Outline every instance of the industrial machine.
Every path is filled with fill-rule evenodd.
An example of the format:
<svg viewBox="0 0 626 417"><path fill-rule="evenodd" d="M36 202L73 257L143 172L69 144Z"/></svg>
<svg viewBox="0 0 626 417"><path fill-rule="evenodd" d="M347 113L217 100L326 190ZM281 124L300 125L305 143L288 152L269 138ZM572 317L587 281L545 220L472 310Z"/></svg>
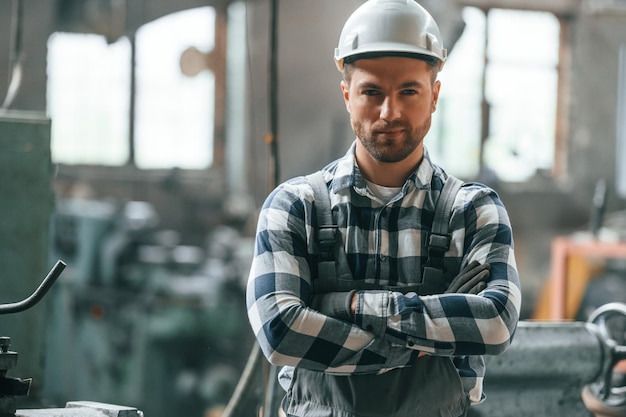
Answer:
<svg viewBox="0 0 626 417"><path fill-rule="evenodd" d="M250 244L233 228L223 225L213 228L203 242L192 244L181 237L179 232L161 227L159 214L150 203L139 201L119 202L79 199L62 199L57 202L51 229L51 257L65 259L69 266L49 295L47 322L46 359L44 376L43 397L55 404L63 404L75 398L106 403L122 403L137 407L151 417L178 415L199 417L225 406L239 378L252 342L252 333L245 316L243 275L248 266L241 258L249 258Z"/></svg>
<svg viewBox="0 0 626 417"><path fill-rule="evenodd" d="M625 331L626 327L626 303L608 303L596 309L587 321L557 321L551 322L521 321L512 344L503 355L486 357L487 374L484 383L487 400L481 404L471 407L467 417L521 417L525 416L550 417L626 417L626 384L621 365L626 359ZM243 417L242 409L255 387L255 377L262 373L266 378L268 369L259 348L255 343L242 377L222 417ZM277 401L284 393L270 379L266 379L264 395L258 410L271 410L265 413L260 412L261 417L278 417Z"/></svg>
<svg viewBox="0 0 626 417"><path fill-rule="evenodd" d="M520 321L513 344L503 355L486 357L487 374L485 382L486 402L471 408L469 416L473 417L497 415L501 417L528 416L544 416L583 417L626 416L626 386L619 366L626 357L626 347L624 343L626 320L626 303L608 303L596 309L586 322L578 321L566 321L544 322Z"/></svg>
<svg viewBox="0 0 626 417"><path fill-rule="evenodd" d="M31 378L24 379L16 377L8 376L8 371L16 367L18 354L10 350L11 338L3 335L0 339L0 417L100 417L104 415L111 417L143 417L143 413L135 408L110 404L91 402L68 402L64 409L31 409L17 410L17 398L28 395L31 383ZM59 260L32 295L20 302L0 305L0 314L18 313L32 307L39 302L52 286L66 266L64 262Z"/></svg>

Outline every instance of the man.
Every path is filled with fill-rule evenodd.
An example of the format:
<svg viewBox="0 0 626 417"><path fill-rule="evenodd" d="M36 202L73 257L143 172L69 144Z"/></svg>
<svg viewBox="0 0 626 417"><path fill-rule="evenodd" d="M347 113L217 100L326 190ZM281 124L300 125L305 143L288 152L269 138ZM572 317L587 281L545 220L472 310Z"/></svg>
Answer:
<svg viewBox="0 0 626 417"><path fill-rule="evenodd" d="M349 266L349 273L329 278L312 248L317 246L317 215L322 203L315 199L310 180L302 176L283 183L270 194L261 211L247 293L248 314L254 332L268 361L282 367L279 379L287 393L281 407L288 416L309 417L456 417L466 415L469 405L483 401L482 383L485 372L483 355L500 354L510 345L519 317L521 297L513 250L512 233L507 213L495 191L481 184L467 183L456 194L449 223L453 236L445 254L446 274L457 277L436 293L415 291L422 282L428 256L427 243L437 200L449 175L431 161L423 142L436 107L441 84L436 78L446 58L438 27L431 16L413 0L368 0L351 15L344 26L334 58L343 76L341 88L356 139L346 155L322 170L345 258L337 268Z"/></svg>

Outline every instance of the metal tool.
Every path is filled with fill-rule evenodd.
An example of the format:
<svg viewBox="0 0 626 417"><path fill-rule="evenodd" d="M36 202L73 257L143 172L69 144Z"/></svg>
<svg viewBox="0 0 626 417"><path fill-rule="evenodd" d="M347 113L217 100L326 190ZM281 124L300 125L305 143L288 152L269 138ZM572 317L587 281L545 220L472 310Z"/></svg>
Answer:
<svg viewBox="0 0 626 417"><path fill-rule="evenodd" d="M19 302L0 305L0 314L8 314L20 312L32 307L40 301L45 295L60 275L67 265L63 261L58 260L39 286L29 297Z"/></svg>
<svg viewBox="0 0 626 417"><path fill-rule="evenodd" d="M626 358L624 342L624 328L626 324L626 303L608 303L596 309L586 322L579 321L565 322L542 322L520 321L513 343L503 355L486 357L487 374L484 382L487 399L484 403L471 408L468 417L488 416L511 417L531 415L537 417L590 417L591 406L607 409L626 404L626 392L624 387L614 386L615 365ZM626 416L622 414L599 414L597 415Z"/></svg>
<svg viewBox="0 0 626 417"><path fill-rule="evenodd" d="M10 337L0 337L0 416L14 415L16 411L16 401L18 396L23 396L28 395L30 389L31 379L29 378L25 379L10 377L6 373L17 365L18 353L9 350L11 341ZM59 260L54 266L31 296L19 302L0 305L0 314L8 314L20 312L32 307L40 301L57 279L66 266L65 263Z"/></svg>
<svg viewBox="0 0 626 417"><path fill-rule="evenodd" d="M626 325L626 305L619 303L609 303L600 307L593 312L587 321L597 325L604 340L609 340L608 347L609 351L607 357L608 361L606 370L603 378L585 387L582 394L583 400L587 408L599 417L610 416L626 416L626 386L617 385L615 375L619 362L626 360L626 346L624 346ZM622 319L617 322L613 319Z"/></svg>
<svg viewBox="0 0 626 417"><path fill-rule="evenodd" d="M16 397L28 395L31 382L30 378L26 379L7 377L7 371L14 368L17 363L17 353L9 350L11 341L10 337L0 337L0 417L100 417L104 415L112 417L143 417L143 413L135 408L97 402L82 401L68 402L63 409L38 409L16 410ZM21 312L34 306L42 299L64 270L67 265L59 259L36 290L27 298L19 302L0 305L0 314L8 314Z"/></svg>

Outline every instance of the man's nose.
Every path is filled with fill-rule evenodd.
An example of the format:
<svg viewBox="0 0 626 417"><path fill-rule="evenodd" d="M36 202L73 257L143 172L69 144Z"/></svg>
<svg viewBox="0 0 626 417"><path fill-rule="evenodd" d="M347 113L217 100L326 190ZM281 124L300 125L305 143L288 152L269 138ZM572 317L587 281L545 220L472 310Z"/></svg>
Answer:
<svg viewBox="0 0 626 417"><path fill-rule="evenodd" d="M380 118L384 120L390 121L395 120L399 118L401 113L399 104L395 98L390 96L386 96L381 106L380 113Z"/></svg>

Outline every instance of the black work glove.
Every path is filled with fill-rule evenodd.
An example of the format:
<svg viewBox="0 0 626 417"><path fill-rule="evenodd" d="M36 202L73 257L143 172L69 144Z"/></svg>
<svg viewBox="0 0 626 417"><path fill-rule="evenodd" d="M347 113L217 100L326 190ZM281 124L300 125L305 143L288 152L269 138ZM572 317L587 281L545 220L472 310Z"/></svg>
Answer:
<svg viewBox="0 0 626 417"><path fill-rule="evenodd" d="M347 292L333 292L322 294L314 294L309 305L313 309L325 315L346 321L352 322L353 320L351 309L351 304L353 296L356 290L354 290Z"/></svg>
<svg viewBox="0 0 626 417"><path fill-rule="evenodd" d="M490 264L481 264L477 261L473 261L462 269L456 277L452 281L445 292L446 293L454 293L477 294L486 288L486 282L490 275Z"/></svg>

